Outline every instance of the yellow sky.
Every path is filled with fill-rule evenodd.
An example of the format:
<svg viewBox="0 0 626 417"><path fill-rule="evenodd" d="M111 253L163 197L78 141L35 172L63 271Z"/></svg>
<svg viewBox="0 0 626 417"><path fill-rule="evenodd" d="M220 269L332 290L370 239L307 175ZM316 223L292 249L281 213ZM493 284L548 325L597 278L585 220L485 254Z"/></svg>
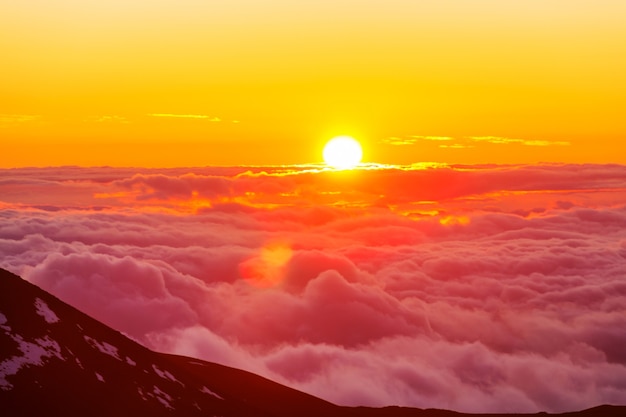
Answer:
<svg viewBox="0 0 626 417"><path fill-rule="evenodd" d="M366 161L400 164L424 161L483 163L554 161L626 163L626 153L619 151L626 136L626 7L624 0L415 1L159 0L21 0L0 3L0 166L47 165L127 165L288 164L320 161L323 142L336 134L349 134L363 142Z"/></svg>

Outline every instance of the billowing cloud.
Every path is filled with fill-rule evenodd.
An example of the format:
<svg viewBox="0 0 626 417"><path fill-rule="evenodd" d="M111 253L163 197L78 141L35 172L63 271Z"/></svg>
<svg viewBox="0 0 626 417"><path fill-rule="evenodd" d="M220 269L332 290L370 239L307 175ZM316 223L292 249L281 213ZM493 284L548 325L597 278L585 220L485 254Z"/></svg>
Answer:
<svg viewBox="0 0 626 417"><path fill-rule="evenodd" d="M197 357L247 369L343 405L403 405L477 412L505 412L568 411L605 403L626 404L626 332L626 167L618 165L549 165L378 167L340 173L317 167L234 167L183 169L65 168L1 170L0 175L0 264L151 348Z"/></svg>

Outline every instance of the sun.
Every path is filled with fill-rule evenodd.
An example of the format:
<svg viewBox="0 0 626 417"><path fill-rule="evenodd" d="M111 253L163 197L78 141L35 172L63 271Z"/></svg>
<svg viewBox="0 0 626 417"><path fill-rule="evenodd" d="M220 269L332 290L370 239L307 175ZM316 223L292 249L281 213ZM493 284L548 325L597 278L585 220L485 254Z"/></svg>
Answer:
<svg viewBox="0 0 626 417"><path fill-rule="evenodd" d="M351 169L355 167L360 163L362 156L362 148L358 141L349 136L337 136L330 140L325 146L323 150L323 158L326 164L336 169Z"/></svg>

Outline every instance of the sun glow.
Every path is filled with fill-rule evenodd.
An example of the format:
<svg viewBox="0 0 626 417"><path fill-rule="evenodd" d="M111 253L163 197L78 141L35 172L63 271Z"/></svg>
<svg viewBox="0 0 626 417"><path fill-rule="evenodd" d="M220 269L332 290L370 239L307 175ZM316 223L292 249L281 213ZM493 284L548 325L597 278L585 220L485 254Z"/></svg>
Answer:
<svg viewBox="0 0 626 417"><path fill-rule="evenodd" d="M358 141L349 136L339 136L330 140L325 146L323 152L323 157L326 164L336 169L351 169L355 167L360 163L362 156L362 148Z"/></svg>

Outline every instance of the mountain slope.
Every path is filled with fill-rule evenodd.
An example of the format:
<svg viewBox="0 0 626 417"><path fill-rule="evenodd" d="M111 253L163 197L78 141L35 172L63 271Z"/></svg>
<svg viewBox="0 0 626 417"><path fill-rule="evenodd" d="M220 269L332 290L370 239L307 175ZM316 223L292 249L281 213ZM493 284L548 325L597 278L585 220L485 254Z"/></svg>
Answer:
<svg viewBox="0 0 626 417"><path fill-rule="evenodd" d="M3 410L11 410L20 415L46 415L134 416L138 415L165 416L179 415L264 416L284 415L293 412L304 415L309 411L318 416L339 408L327 402L245 372L197 360L152 352L116 331L89 317L33 285L6 271L0 271L0 400ZM247 398L254 395L280 397L281 403L264 405L267 409L259 407Z"/></svg>
<svg viewBox="0 0 626 417"><path fill-rule="evenodd" d="M454 412L393 407L379 409L360 407L341 407L247 372L195 359L153 352L105 325L91 318L35 286L4 270L0 270L0 408L2 416L86 416L253 416L263 417L310 416L415 416L428 417L462 415ZM602 407L566 415L590 417L626 415L626 407Z"/></svg>

